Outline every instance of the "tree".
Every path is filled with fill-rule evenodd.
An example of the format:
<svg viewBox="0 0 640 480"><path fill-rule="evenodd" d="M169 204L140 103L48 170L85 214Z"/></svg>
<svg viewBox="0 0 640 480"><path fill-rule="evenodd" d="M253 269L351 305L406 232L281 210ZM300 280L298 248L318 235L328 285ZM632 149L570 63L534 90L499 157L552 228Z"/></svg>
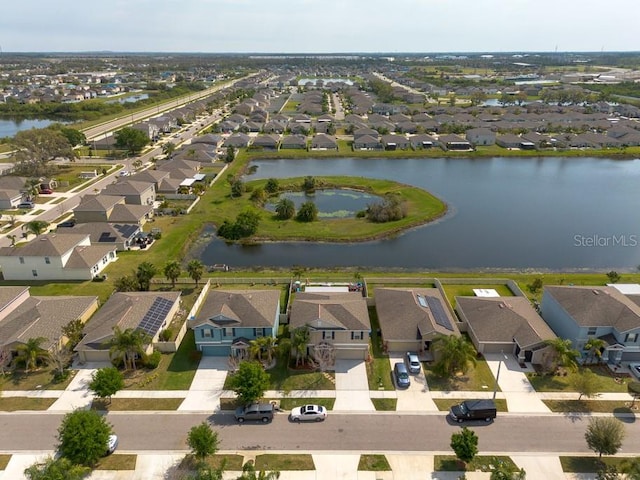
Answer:
<svg viewBox="0 0 640 480"><path fill-rule="evenodd" d="M461 336L438 334L433 341L433 346L438 359L434 366L434 371L438 372L441 376L452 376L459 372L466 373L471 365L476 365L476 351L471 343Z"/></svg>
<svg viewBox="0 0 640 480"><path fill-rule="evenodd" d="M244 361L240 363L238 370L231 376L229 383L230 388L235 392L239 400L245 404L254 402L262 397L270 384L269 375L263 368L260 363L251 361Z"/></svg>
<svg viewBox="0 0 640 480"><path fill-rule="evenodd" d="M308 176L304 178L302 185L302 190L308 193L311 193L315 191L316 187L316 181L314 177L312 176Z"/></svg>
<svg viewBox="0 0 640 480"><path fill-rule="evenodd" d="M72 147L81 145L85 145L87 141L85 134L82 132L73 128L67 127L62 127L62 125L59 129L60 133L64 136Z"/></svg>
<svg viewBox="0 0 640 480"><path fill-rule="evenodd" d="M28 234L33 234L37 236L41 234L49 227L49 223L45 221L34 220L24 224L22 227Z"/></svg>
<svg viewBox="0 0 640 480"><path fill-rule="evenodd" d="M482 90L477 89L473 91L470 96L471 104L472 106L476 106L486 101L487 97L486 93Z"/></svg>
<svg viewBox="0 0 640 480"><path fill-rule="evenodd" d="M149 291L151 279L157 274L157 269L154 265L149 262L142 262L138 267L135 273L135 276L138 281L139 285L139 289L142 291Z"/></svg>
<svg viewBox="0 0 640 480"><path fill-rule="evenodd" d="M116 367L106 367L99 369L93 373L91 381L88 386L90 390L94 392L100 399L108 398L109 403L111 403L111 397L124 388L124 376Z"/></svg>
<svg viewBox="0 0 640 480"><path fill-rule="evenodd" d="M490 480L525 480L526 476L526 472L522 469L514 469L506 463L495 458L490 461L491 471Z"/></svg>
<svg viewBox="0 0 640 480"><path fill-rule="evenodd" d="M218 433L212 430L210 426L207 422L202 422L201 424L191 428L188 434L187 443L191 450L194 457L202 463L207 457L216 453L219 444Z"/></svg>
<svg viewBox="0 0 640 480"><path fill-rule="evenodd" d="M461 432L452 434L450 445L458 459L464 464L471 462L478 452L478 437L474 432L466 427L463 427Z"/></svg>
<svg viewBox="0 0 640 480"><path fill-rule="evenodd" d="M225 220L222 225L218 229L218 235L229 240L237 240L241 238L251 237L257 230L260 219L260 213L250 210L246 210L238 214L234 223Z"/></svg>
<svg viewBox="0 0 640 480"><path fill-rule="evenodd" d="M527 285L528 290L532 293L534 294L538 293L543 286L543 282L542 278L538 277L536 277L532 282L532 283Z"/></svg>
<svg viewBox="0 0 640 480"><path fill-rule="evenodd" d="M29 480L83 480L91 470L89 467L75 464L65 457L61 457L56 459L52 457L47 457L44 461L36 463L28 467L24 472L25 477Z"/></svg>
<svg viewBox="0 0 640 480"><path fill-rule="evenodd" d="M116 326L113 330L113 336L109 342L110 349L109 352L112 360L122 360L125 370L130 368L136 370L136 357L144 355L144 347L149 341L148 335L143 331L131 328L123 330Z"/></svg>
<svg viewBox="0 0 640 480"><path fill-rule="evenodd" d="M279 190L279 183L277 179L273 178L269 178L266 183L264 189L267 193L272 194L276 194Z"/></svg>
<svg viewBox="0 0 640 480"><path fill-rule="evenodd" d="M633 458L625 459L622 463L621 468L621 472L625 474L628 480L640 480L640 457L638 456Z"/></svg>
<svg viewBox="0 0 640 480"><path fill-rule="evenodd" d="M56 343L48 353L47 358L48 363L53 366L54 377L60 379L64 377L66 369L71 364L72 353L68 344L64 345Z"/></svg>
<svg viewBox="0 0 640 480"><path fill-rule="evenodd" d="M296 360L296 367L307 357L307 347L310 340L310 333L308 327L304 326L296 328L293 332L291 344L291 349L295 352Z"/></svg>
<svg viewBox="0 0 640 480"><path fill-rule="evenodd" d="M73 463L92 467L107 452L109 436L113 430L104 417L95 411L79 409L65 415L58 430L59 450L62 456L68 459Z"/></svg>
<svg viewBox="0 0 640 480"><path fill-rule="evenodd" d="M17 163L14 169L15 173L35 177L46 175L51 172L46 163L59 157L64 158L74 158L73 151L69 142L59 130L44 128L46 129L38 129L24 130L17 133L10 142L15 152L14 157Z"/></svg>
<svg viewBox="0 0 640 480"><path fill-rule="evenodd" d="M204 272L204 265L199 259L193 259L188 262L186 269L189 277L195 281L197 288L199 280L203 277Z"/></svg>
<svg viewBox="0 0 640 480"><path fill-rule="evenodd" d="M116 291L123 292L131 292L138 291L140 284L135 274L131 275L128 275L120 277L115 280L114 284Z"/></svg>
<svg viewBox="0 0 640 480"><path fill-rule="evenodd" d="M172 288L175 288L176 280L180 277L181 273L181 267L179 262L174 260L170 260L165 264L164 269L164 274L166 278L172 282Z"/></svg>
<svg viewBox="0 0 640 480"><path fill-rule="evenodd" d="M263 336L250 341L250 345L249 350L253 357L253 358L257 358L258 361L262 361L263 355L266 355L267 364L270 365L273 359L273 356L276 350L277 345L277 341L274 337L270 336Z"/></svg>
<svg viewBox="0 0 640 480"><path fill-rule="evenodd" d="M619 273L615 271L612 270L606 274L608 279L610 283L616 283L620 281L621 277Z"/></svg>
<svg viewBox="0 0 640 480"><path fill-rule="evenodd" d="M48 340L44 337L37 337L35 338L30 338L24 343L17 345L16 349L17 353L17 360L24 363L26 372L36 368L39 362L46 361L49 355L47 351L40 346Z"/></svg>
<svg viewBox="0 0 640 480"><path fill-rule="evenodd" d="M591 337L585 344L584 349L588 351L588 358L591 363L595 358L596 363L600 363L602 352L606 346L606 342L602 339L595 337Z"/></svg>
<svg viewBox="0 0 640 480"><path fill-rule="evenodd" d="M65 337L67 337L67 345L71 351L72 351L82 338L84 324L79 318L70 322L62 328L62 332Z"/></svg>
<svg viewBox="0 0 640 480"><path fill-rule="evenodd" d="M314 202L308 201L302 204L297 214L296 219L301 222L312 222L316 220L318 214L318 210Z"/></svg>
<svg viewBox="0 0 640 480"><path fill-rule="evenodd" d="M572 343L570 339L565 339L558 337L547 341L546 344L552 348L554 357L554 366L553 370L555 371L559 365L563 366L569 370L575 371L578 367L579 352L572 347Z"/></svg>
<svg viewBox="0 0 640 480"><path fill-rule="evenodd" d="M290 199L286 198L281 198L277 204L275 209L277 218L283 220L287 220L293 218L295 214L295 206L294 202Z"/></svg>
<svg viewBox="0 0 640 480"><path fill-rule="evenodd" d="M148 135L142 131L129 127L125 127L114 133L115 145L117 148L126 149L128 154L132 156L138 155L149 142Z"/></svg>
<svg viewBox="0 0 640 480"><path fill-rule="evenodd" d="M235 480L275 480L280 478L280 471L271 471L267 472L263 471L256 471L253 461L249 461L243 465L242 475Z"/></svg>
<svg viewBox="0 0 640 480"><path fill-rule="evenodd" d="M245 190L244 185L244 184L241 179L234 179L231 184L231 196L234 197L241 197Z"/></svg>
<svg viewBox="0 0 640 480"><path fill-rule="evenodd" d="M581 400L584 395L589 399L598 395L599 380L596 374L589 369L582 369L573 379L573 386L579 394L578 400Z"/></svg>
<svg viewBox="0 0 640 480"><path fill-rule="evenodd" d="M613 417L591 417L585 435L588 448L599 454L600 459L603 454L608 455L615 455L621 447L625 435L624 426L620 421Z"/></svg>
<svg viewBox="0 0 640 480"><path fill-rule="evenodd" d="M225 163L230 163L235 159L235 155L236 155L235 149L233 146L229 146L226 151L226 154L224 158Z"/></svg>
<svg viewBox="0 0 640 480"><path fill-rule="evenodd" d="M176 145L172 142L168 142L163 145L162 150L163 154L165 154L169 158L176 149Z"/></svg>

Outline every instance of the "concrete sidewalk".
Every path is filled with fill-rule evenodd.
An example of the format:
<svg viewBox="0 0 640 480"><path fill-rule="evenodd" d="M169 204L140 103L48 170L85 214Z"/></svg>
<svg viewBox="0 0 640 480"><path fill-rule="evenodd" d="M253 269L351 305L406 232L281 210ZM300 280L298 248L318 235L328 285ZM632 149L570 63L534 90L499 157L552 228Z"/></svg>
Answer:
<svg viewBox="0 0 640 480"><path fill-rule="evenodd" d="M110 365L106 364L88 364L76 369L76 373L73 379L68 386L47 411L64 411L68 412L79 408L84 409L89 408L92 402L94 397L93 393L89 391L88 384L91 382L93 373L98 369Z"/></svg>

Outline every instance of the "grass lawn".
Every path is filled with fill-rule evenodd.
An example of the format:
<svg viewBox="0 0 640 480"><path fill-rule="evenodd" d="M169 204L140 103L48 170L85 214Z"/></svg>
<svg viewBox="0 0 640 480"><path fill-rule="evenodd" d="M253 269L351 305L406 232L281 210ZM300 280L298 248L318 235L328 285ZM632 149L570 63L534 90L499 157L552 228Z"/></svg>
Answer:
<svg viewBox="0 0 640 480"><path fill-rule="evenodd" d="M390 471L391 468L387 460L385 455L377 454L378 455L370 454L365 454L360 456L358 468L359 471Z"/></svg>
<svg viewBox="0 0 640 480"><path fill-rule="evenodd" d="M216 454L209 457L205 460L206 464L214 468L220 468L224 461L224 466L225 470L230 471L241 471L242 469L244 457L242 455L226 454Z"/></svg>
<svg viewBox="0 0 640 480"><path fill-rule="evenodd" d="M440 411L450 411L451 406L461 404L465 399L452 399L449 398L445 399L432 399ZM494 401L498 412L508 412L507 403L506 399L495 399Z"/></svg>
<svg viewBox="0 0 640 480"><path fill-rule="evenodd" d="M527 377L533 386L537 391L546 392L558 391L567 392L576 391L573 385L574 380L579 374L579 372L567 372L566 376L564 375L543 375L535 373L526 373ZM591 366L585 367L591 370L598 378L598 392L627 392L627 385L631 378L627 377L616 378L611 370L606 366Z"/></svg>
<svg viewBox="0 0 640 480"><path fill-rule="evenodd" d="M11 455L5 454L0 454L0 471L5 470L11 458Z"/></svg>
<svg viewBox="0 0 640 480"><path fill-rule="evenodd" d="M41 368L26 374L22 369L6 375L0 376L0 390L65 390L75 375L76 372L72 370L69 375L64 381L58 382L54 382L53 374L51 368Z"/></svg>
<svg viewBox="0 0 640 480"><path fill-rule="evenodd" d="M495 379L484 359L478 359L475 366L471 366L465 375L457 376L450 378L441 377L435 374L432 369L432 365L427 365L423 364L426 378L429 389L441 391L493 391L495 383Z"/></svg>
<svg viewBox="0 0 640 480"><path fill-rule="evenodd" d="M115 398L110 401L97 399L92 402L91 407L92 410L103 411L151 411L156 410L171 411L177 409L184 399L180 398Z"/></svg>
<svg viewBox="0 0 640 480"><path fill-rule="evenodd" d="M199 360L199 356L195 348L194 334L192 330L188 330L176 353L162 355L160 364L156 370L140 370L132 377L125 378L125 388L135 390L187 390L190 386L198 366Z"/></svg>
<svg viewBox="0 0 640 480"><path fill-rule="evenodd" d="M564 472L569 473L595 473L602 468L603 465L610 465L618 467L624 462L625 458L619 457L603 457L600 459L597 457L575 456L577 457L567 456L560 456L560 461Z"/></svg>
<svg viewBox="0 0 640 480"><path fill-rule="evenodd" d="M268 471L292 471L315 470L315 466L311 455L305 454L264 454L256 456L255 467L257 471L263 470Z"/></svg>
<svg viewBox="0 0 640 480"><path fill-rule="evenodd" d="M379 327L379 322L375 307L369 307L368 311L371 324L371 328L370 349L373 355L370 360L366 362L366 366L369 388L371 390L395 390L391 374L391 367L388 355L384 354L382 348L382 339L378 333Z"/></svg>
<svg viewBox="0 0 640 480"><path fill-rule="evenodd" d="M54 398L45 398L23 397L5 397L7 398L0 397L0 411L9 412L27 410L46 410L58 399Z"/></svg>
<svg viewBox="0 0 640 480"><path fill-rule="evenodd" d="M137 455L133 454L113 454L108 456L101 459L96 466L94 470L135 470L137 458Z"/></svg>
<svg viewBox="0 0 640 480"><path fill-rule="evenodd" d="M517 467L510 457L506 456L477 456L464 467L456 457L452 455L434 455L434 471L465 471L470 472L474 471L491 472L490 464L500 462L508 464L514 471Z"/></svg>
<svg viewBox="0 0 640 480"><path fill-rule="evenodd" d="M375 407L376 411L395 411L397 404L397 398L371 398L371 401Z"/></svg>
<svg viewBox="0 0 640 480"><path fill-rule="evenodd" d="M466 284L442 284L450 304L455 308L455 296L475 296L472 289L493 289L497 291L500 296L513 296L513 292L509 289L507 285L493 284L476 284L472 285Z"/></svg>
<svg viewBox="0 0 640 480"><path fill-rule="evenodd" d="M630 408L630 402L620 401L591 400L587 399L577 400L542 400L553 412L570 412L589 413L593 412L600 413L609 413L620 414L622 413L631 414L637 411L640 406L640 402L637 402L633 409Z"/></svg>
<svg viewBox="0 0 640 480"><path fill-rule="evenodd" d="M268 370L270 377L270 389L287 391L298 390L335 390L335 383L330 378L336 379L334 372L321 372L311 371L305 368L295 369L288 368L287 364L278 360L276 366ZM225 389L227 387L225 381Z"/></svg>

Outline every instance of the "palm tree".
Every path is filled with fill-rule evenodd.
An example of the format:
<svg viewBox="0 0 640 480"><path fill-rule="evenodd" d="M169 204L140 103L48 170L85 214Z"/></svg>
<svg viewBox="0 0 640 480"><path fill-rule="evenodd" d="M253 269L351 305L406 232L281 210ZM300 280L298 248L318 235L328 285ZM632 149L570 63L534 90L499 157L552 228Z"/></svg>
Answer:
<svg viewBox="0 0 640 480"><path fill-rule="evenodd" d="M172 260L165 264L164 269L164 273L166 278L172 282L172 288L175 288L175 284L181 273L181 267L178 261Z"/></svg>
<svg viewBox="0 0 640 480"><path fill-rule="evenodd" d="M118 327L114 327L113 331L114 335L109 342L110 349L109 351L111 359L122 359L125 369L131 367L134 371L136 368L136 359L138 355L142 356L144 353L144 347L149 341L149 336L144 332L140 330L129 328L123 331Z"/></svg>
<svg viewBox="0 0 640 480"><path fill-rule="evenodd" d="M295 214L295 205L293 201L287 198L282 198L277 204L275 210L278 218L284 220L293 218Z"/></svg>
<svg viewBox="0 0 640 480"><path fill-rule="evenodd" d="M266 337L259 337L254 339L249 342L249 353L251 358L256 359L260 362L262 361L262 354L264 339Z"/></svg>
<svg viewBox="0 0 640 480"><path fill-rule="evenodd" d="M170 157L172 153L176 150L176 146L173 142L168 142L163 145L162 150L164 154L168 157Z"/></svg>
<svg viewBox="0 0 640 480"><path fill-rule="evenodd" d="M140 290L145 291L149 291L151 279L157 274L157 268L151 263L146 261L139 264L135 272L135 276L139 284Z"/></svg>
<svg viewBox="0 0 640 480"><path fill-rule="evenodd" d="M438 359L433 369L443 376L452 376L459 372L466 373L471 365L476 365L476 351L472 344L462 336L448 335L438 334L433 341L433 346Z"/></svg>
<svg viewBox="0 0 640 480"><path fill-rule="evenodd" d="M266 356L267 363L270 365L273 360L273 357L277 349L278 344L277 339L271 336L265 336L263 342L262 348L263 352Z"/></svg>
<svg viewBox="0 0 640 480"><path fill-rule="evenodd" d="M26 223L22 226L23 230L26 230L27 234L33 234L37 236L41 234L46 230L50 223L43 221L38 220L34 220Z"/></svg>
<svg viewBox="0 0 640 480"><path fill-rule="evenodd" d="M200 260L196 259L192 259L187 265L186 269L189 275L195 282L197 288L199 280L203 277L204 272L204 264Z"/></svg>
<svg viewBox="0 0 640 480"><path fill-rule="evenodd" d="M561 365L570 370L575 371L578 367L578 359L580 354L577 350L573 349L571 340L558 337L554 339L546 341L546 344L551 347L554 353L554 371Z"/></svg>
<svg viewBox="0 0 640 480"><path fill-rule="evenodd" d="M596 358L596 363L600 363L601 358L602 354L602 350L606 347L606 342L600 338L592 337L585 344L584 349L588 350L589 360L591 363Z"/></svg>
<svg viewBox="0 0 640 480"><path fill-rule="evenodd" d="M47 351L40 346L47 340L45 337L29 338L26 343L18 345L16 349L18 353L17 357L19 361L24 361L25 367L25 371L30 371L31 367L36 368L39 361L45 361L49 355Z"/></svg>
<svg viewBox="0 0 640 480"><path fill-rule="evenodd" d="M298 366L302 360L303 361L306 356L306 350L310 339L310 335L308 327L300 327L295 329L292 336L291 347L295 351L296 359L296 366Z"/></svg>

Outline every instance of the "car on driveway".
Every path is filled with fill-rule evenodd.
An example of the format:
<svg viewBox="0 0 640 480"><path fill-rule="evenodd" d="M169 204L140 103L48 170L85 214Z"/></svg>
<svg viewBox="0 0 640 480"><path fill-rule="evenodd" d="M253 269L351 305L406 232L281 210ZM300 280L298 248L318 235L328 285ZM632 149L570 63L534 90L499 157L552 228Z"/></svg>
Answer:
<svg viewBox="0 0 640 480"><path fill-rule="evenodd" d="M636 378L636 379L640 380L640 363L632 363L628 365L631 372Z"/></svg>
<svg viewBox="0 0 640 480"><path fill-rule="evenodd" d="M418 357L415 353L407 352L405 357L408 369L410 373L415 374L419 374L421 371L421 365L420 361Z"/></svg>
<svg viewBox="0 0 640 480"><path fill-rule="evenodd" d="M113 453L116 449L118 444L118 439L117 435L113 434L110 434L108 438L107 446L107 450L106 454L108 455Z"/></svg>
<svg viewBox="0 0 640 480"><path fill-rule="evenodd" d="M393 371L396 384L397 388L408 388L410 385L410 380L407 368L404 362L395 363Z"/></svg>
<svg viewBox="0 0 640 480"><path fill-rule="evenodd" d="M322 406L311 404L293 408L290 414L290 419L295 422L306 421L315 421L317 422L325 420L327 417L327 409Z"/></svg>

